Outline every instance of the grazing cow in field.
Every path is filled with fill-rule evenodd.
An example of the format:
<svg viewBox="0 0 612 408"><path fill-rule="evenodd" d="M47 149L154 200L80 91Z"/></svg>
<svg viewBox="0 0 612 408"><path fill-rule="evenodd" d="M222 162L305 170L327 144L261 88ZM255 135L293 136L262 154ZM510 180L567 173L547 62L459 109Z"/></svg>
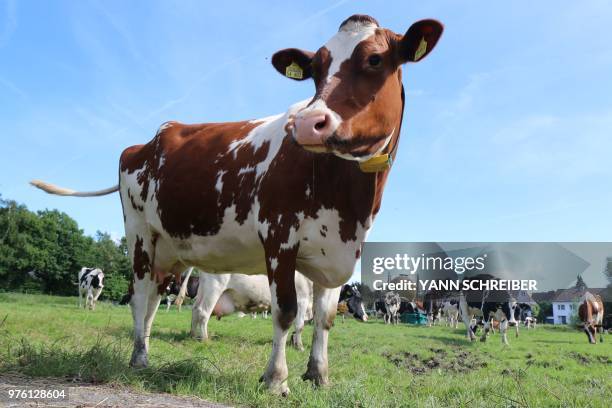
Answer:
<svg viewBox="0 0 612 408"><path fill-rule="evenodd" d="M399 320L399 311L401 303L400 297L397 293L393 292L386 292L384 300L384 320L385 324L398 324Z"/></svg>
<svg viewBox="0 0 612 408"><path fill-rule="evenodd" d="M591 344L596 344L596 331L599 330L600 334L600 342L603 342L603 326L604 306L601 297L598 295L594 295L589 292L586 292L580 301L578 309L578 316L582 323L582 327L586 334Z"/></svg>
<svg viewBox="0 0 612 408"><path fill-rule="evenodd" d="M519 328L521 323L524 323L527 329L530 329L535 319L532 315L533 313L531 305L527 303L514 303L514 313L515 319L517 323L516 328L516 334L518 338Z"/></svg>
<svg viewBox="0 0 612 408"><path fill-rule="evenodd" d="M474 291L465 291L460 294L460 305L461 313L467 332L467 337L471 340L475 340L475 326L471 324L474 317L479 317L483 323L484 331L480 339L484 343L491 329L491 324L493 320L499 321L499 327L501 338L503 344L508 344L507 333L506 333L508 326L516 326L516 321L514 315L514 310L516 302L513 301L509 292L501 290L490 291L484 290L478 290ZM478 275L462 280L468 282L473 281L484 282L496 279L490 275Z"/></svg>
<svg viewBox="0 0 612 408"><path fill-rule="evenodd" d="M339 304L346 304L346 312L342 314L344 319L344 314L350 313L356 319L360 321L367 321L368 317L363 303L363 299L359 290L355 284L351 285L345 284L342 288L340 293L339 300Z"/></svg>
<svg viewBox="0 0 612 408"><path fill-rule="evenodd" d="M90 310L94 310L95 306L104 286L103 284L104 274L102 270L98 268L88 268L84 267L78 272L79 298L79 307L89 308ZM85 306L82 305L82 297L85 296Z"/></svg>
<svg viewBox="0 0 612 408"><path fill-rule="evenodd" d="M446 325L457 329L459 313L459 300L447 300L443 302L441 312L442 310L442 315L446 321Z"/></svg>
<svg viewBox="0 0 612 408"><path fill-rule="evenodd" d="M239 311L245 313L267 312L272 305L272 300L267 277L262 275L226 274L212 274L200 272L199 286L195 302L192 309L192 322L191 335L196 338L204 340L208 339L208 322L212 313L219 319L223 316ZM292 345L300 350L304 350L301 337L305 322L312 319L313 299L313 283L299 272L295 272L295 285L297 306L296 317L294 322L295 330L291 338Z"/></svg>
<svg viewBox="0 0 612 408"><path fill-rule="evenodd" d="M433 19L415 22L403 36L382 27L370 16L354 15L344 21L335 35L315 53L292 48L279 51L272 56L272 64L282 74L294 80L313 79L314 97L291 106L284 114L248 121L189 125L173 122L164 123L149 143L127 148L120 157L118 185L101 191L78 192L34 180L32 184L50 193L73 196L98 196L120 191L128 248L134 271L134 295L131 300L134 323L134 346L130 364L135 367L148 366L149 337L161 294L172 276L191 266L213 273L267 274L271 292L274 333L271 357L262 379L271 391L286 395L288 371L285 354L285 343L298 306L294 279L296 268L314 282L315 335L307 370L303 377L321 385L328 382L328 334L335 316L340 288L349 279L360 256L362 244L380 208L384 187L397 152L405 97L402 82L402 65L407 62L419 62L432 51L443 31L443 26Z"/></svg>
<svg viewBox="0 0 612 408"><path fill-rule="evenodd" d="M429 292L425 295L424 299L423 304L427 317L427 326L431 327L436 324L437 321L440 321L443 304L443 302L437 298L439 297L434 293Z"/></svg>

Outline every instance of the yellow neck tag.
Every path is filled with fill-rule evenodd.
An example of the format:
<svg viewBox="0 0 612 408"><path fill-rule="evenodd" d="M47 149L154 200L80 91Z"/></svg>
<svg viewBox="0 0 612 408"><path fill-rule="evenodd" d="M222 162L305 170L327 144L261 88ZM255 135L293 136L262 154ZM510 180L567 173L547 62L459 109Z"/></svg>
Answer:
<svg viewBox="0 0 612 408"><path fill-rule="evenodd" d="M414 60L415 62L419 60L425 54L427 50L427 43L423 37L421 40L421 41L418 48L415 53Z"/></svg>
<svg viewBox="0 0 612 408"><path fill-rule="evenodd" d="M392 157L388 154L380 154L382 155L375 156L366 161L358 163L362 172L371 173L383 171L387 170L391 167L392 163Z"/></svg>
<svg viewBox="0 0 612 408"><path fill-rule="evenodd" d="M286 68L286 76L290 78L297 79L302 79L303 77L303 70L297 63L293 62L288 66Z"/></svg>

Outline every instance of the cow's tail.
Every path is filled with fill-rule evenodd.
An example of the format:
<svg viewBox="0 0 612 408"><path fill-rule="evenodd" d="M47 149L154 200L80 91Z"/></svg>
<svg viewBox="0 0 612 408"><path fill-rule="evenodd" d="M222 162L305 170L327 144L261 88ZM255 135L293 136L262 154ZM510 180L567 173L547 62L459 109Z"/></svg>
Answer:
<svg viewBox="0 0 612 408"><path fill-rule="evenodd" d="M180 307L183 303L186 296L186 293L189 280L194 268L192 266L188 271L182 283L178 294L176 299L174 303Z"/></svg>
<svg viewBox="0 0 612 408"><path fill-rule="evenodd" d="M82 192L76 191L69 189L61 187L39 180L31 180L30 184L50 194L65 196L86 197L90 197L101 196L113 193L119 190L119 185L114 186L106 189L96 191Z"/></svg>

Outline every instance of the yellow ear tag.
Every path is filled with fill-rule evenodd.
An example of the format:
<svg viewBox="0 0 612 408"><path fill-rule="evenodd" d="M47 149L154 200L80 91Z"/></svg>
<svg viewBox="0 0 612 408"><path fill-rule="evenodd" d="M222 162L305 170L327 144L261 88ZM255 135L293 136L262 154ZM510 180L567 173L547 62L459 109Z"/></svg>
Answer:
<svg viewBox="0 0 612 408"><path fill-rule="evenodd" d="M387 170L391 167L392 163L392 157L388 154L380 154L382 155L375 156L363 162L359 162L359 166L362 171L366 173L371 173L383 171Z"/></svg>
<svg viewBox="0 0 612 408"><path fill-rule="evenodd" d="M289 78L298 79L302 79L303 77L303 70L297 63L293 62L288 66L286 68L286 76Z"/></svg>
<svg viewBox="0 0 612 408"><path fill-rule="evenodd" d="M415 62L419 60L425 54L427 50L427 43L423 37L421 40L421 41L418 48L415 53L414 58L414 60Z"/></svg>

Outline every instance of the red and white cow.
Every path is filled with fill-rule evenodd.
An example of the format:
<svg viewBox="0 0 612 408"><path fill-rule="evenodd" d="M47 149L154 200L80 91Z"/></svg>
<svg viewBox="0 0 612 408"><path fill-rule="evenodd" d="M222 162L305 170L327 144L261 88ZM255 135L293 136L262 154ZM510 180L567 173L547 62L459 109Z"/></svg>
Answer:
<svg viewBox="0 0 612 408"><path fill-rule="evenodd" d="M598 329L600 333L600 342L603 342L603 328L604 306L601 297L588 292L586 292L580 301L578 311L578 315L582 323L583 329L587 335L590 343L592 344L596 344L596 333Z"/></svg>
<svg viewBox="0 0 612 408"><path fill-rule="evenodd" d="M292 48L279 51L272 57L272 64L280 73L295 80L313 79L315 93L311 99L293 105L283 114L250 121L188 125L175 122L164 123L149 143L127 148L120 157L119 185L97 192L77 192L36 181L34 185L50 193L77 196L96 196L119 191L123 207L127 240L134 271L134 295L131 302L136 336L130 365L140 368L148 364L149 335L162 291L169 276L192 266L214 273L267 274L271 290L274 334L271 358L262 379L273 393L288 393L285 344L297 307L294 279L296 268L314 282L314 338L307 370L303 377L321 385L328 382L327 335L335 316L340 287L349 279L360 256L361 246L381 205L382 194L399 141L404 103L401 66L405 63L420 61L432 51L442 34L443 26L436 20L422 20L414 23L403 36L382 27L370 16L354 15L343 22L335 35L315 53Z"/></svg>

